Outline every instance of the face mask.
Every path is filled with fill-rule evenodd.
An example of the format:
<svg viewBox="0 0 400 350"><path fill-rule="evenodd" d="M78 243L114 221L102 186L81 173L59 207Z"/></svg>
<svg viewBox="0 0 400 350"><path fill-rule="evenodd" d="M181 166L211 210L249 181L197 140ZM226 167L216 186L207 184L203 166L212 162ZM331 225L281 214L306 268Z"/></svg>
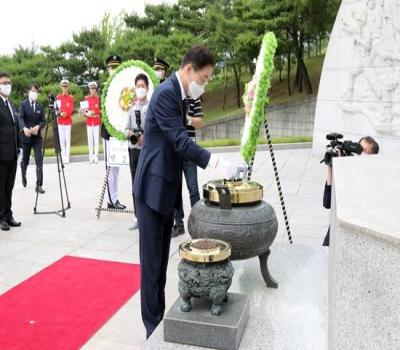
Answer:
<svg viewBox="0 0 400 350"><path fill-rule="evenodd" d="M38 97L38 92L33 91L29 91L28 95L30 100L35 101L37 101Z"/></svg>
<svg viewBox="0 0 400 350"><path fill-rule="evenodd" d="M196 100L197 99L204 93L205 89L205 84L203 85L198 84L196 81L191 81L189 84L189 95L191 98Z"/></svg>
<svg viewBox="0 0 400 350"><path fill-rule="evenodd" d="M156 70L158 71L155 71L155 73L158 79L160 80L164 78L164 71L160 70Z"/></svg>
<svg viewBox="0 0 400 350"><path fill-rule="evenodd" d="M144 99L142 98L146 97L147 93L146 89L142 88L137 88L135 89L136 95L139 99Z"/></svg>
<svg viewBox="0 0 400 350"><path fill-rule="evenodd" d="M6 85L1 84L0 87L0 91L3 95L7 97L11 94L12 86L11 84L4 84Z"/></svg>

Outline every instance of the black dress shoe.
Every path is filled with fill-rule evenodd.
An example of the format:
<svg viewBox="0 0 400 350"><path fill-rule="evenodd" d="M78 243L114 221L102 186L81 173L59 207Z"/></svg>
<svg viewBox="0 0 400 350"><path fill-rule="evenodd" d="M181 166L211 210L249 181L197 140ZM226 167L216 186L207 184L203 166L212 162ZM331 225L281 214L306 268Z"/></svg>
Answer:
<svg viewBox="0 0 400 350"><path fill-rule="evenodd" d="M35 190L37 192L43 194L45 193L45 191L41 186L37 186Z"/></svg>
<svg viewBox="0 0 400 350"><path fill-rule="evenodd" d="M6 221L1 221L1 222L0 226L1 230L6 231L10 230L10 227Z"/></svg>
<svg viewBox="0 0 400 350"><path fill-rule="evenodd" d="M108 209L117 209L112 203L108 203L107 206Z"/></svg>
<svg viewBox="0 0 400 350"><path fill-rule="evenodd" d="M11 227L17 227L21 226L21 222L19 222L15 221L13 217L12 217L8 219L6 223Z"/></svg>
<svg viewBox="0 0 400 350"><path fill-rule="evenodd" d="M119 200L117 200L114 205L115 208L123 210L124 209L126 209L126 206L120 203Z"/></svg>
<svg viewBox="0 0 400 350"><path fill-rule="evenodd" d="M172 232L171 237L176 237L185 233L185 230L183 225L174 225L172 229Z"/></svg>
<svg viewBox="0 0 400 350"><path fill-rule="evenodd" d="M22 183L23 187L26 187L27 185L27 181L26 174L22 174Z"/></svg>

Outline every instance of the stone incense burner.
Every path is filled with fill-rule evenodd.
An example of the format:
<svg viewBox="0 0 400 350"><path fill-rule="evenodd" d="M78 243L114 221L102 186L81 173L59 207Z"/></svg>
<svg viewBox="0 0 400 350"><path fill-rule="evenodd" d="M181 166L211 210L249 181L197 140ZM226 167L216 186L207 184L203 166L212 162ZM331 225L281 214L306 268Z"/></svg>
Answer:
<svg viewBox="0 0 400 350"><path fill-rule="evenodd" d="M182 259L178 266L179 283L178 288L182 301L180 309L184 312L188 312L192 309L191 300L192 297L207 297L211 302L211 314L217 316L221 314L222 310L222 303L228 301L228 290L231 284L234 270L229 258L231 254L231 248L229 244L221 240L207 239L199 239L182 243L179 248L179 253Z"/></svg>
<svg viewBox="0 0 400 350"><path fill-rule="evenodd" d="M277 234L278 224L275 212L272 206L263 200L263 187L258 183L254 181L238 180L234 181L216 180L203 185L203 199L193 206L188 223L188 229L190 236L194 239L206 238L222 240L227 242L231 245L232 251L231 260L247 259L258 256L262 275L267 286L277 288L278 284L270 275L268 267L268 258L270 254L270 248Z"/></svg>

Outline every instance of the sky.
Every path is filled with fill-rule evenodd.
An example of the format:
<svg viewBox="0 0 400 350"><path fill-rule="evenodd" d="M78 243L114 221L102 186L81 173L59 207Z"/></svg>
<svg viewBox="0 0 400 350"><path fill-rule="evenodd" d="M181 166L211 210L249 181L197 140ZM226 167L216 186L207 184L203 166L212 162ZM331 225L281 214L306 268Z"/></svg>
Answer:
<svg viewBox="0 0 400 350"><path fill-rule="evenodd" d="M11 54L20 45L24 47L32 47L33 44L38 47L48 45L55 47L59 45L60 43L71 39L74 32L78 32L83 28L90 28L94 25L99 24L105 12L111 12L114 16L123 11L130 14L134 11L143 15L145 4L175 3L175 0L66 0L62 1L58 0L38 0L34 1L20 0L12 0L3 2L2 7L0 21L2 30L0 44L0 55Z"/></svg>

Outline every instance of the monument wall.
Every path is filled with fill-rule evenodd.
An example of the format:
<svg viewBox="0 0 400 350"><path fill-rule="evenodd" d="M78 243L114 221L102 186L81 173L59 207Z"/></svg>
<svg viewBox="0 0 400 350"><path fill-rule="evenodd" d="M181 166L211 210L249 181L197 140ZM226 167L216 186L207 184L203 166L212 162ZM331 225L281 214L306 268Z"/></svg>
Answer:
<svg viewBox="0 0 400 350"><path fill-rule="evenodd" d="M395 350L400 349L400 277L399 273L400 257L400 188L398 184L400 176L400 163L397 156L369 155L371 156L336 158L333 162L333 185L330 248L329 246L329 350L376 349Z"/></svg>
<svg viewBox="0 0 400 350"><path fill-rule="evenodd" d="M328 142L325 138L326 134L334 131L344 134L345 139L350 139L356 141L362 136L369 135L376 138L381 147L381 152L385 154L400 154L400 0L343 0L331 35L321 77L317 103L313 139L313 154L319 156L323 155L325 146Z"/></svg>

